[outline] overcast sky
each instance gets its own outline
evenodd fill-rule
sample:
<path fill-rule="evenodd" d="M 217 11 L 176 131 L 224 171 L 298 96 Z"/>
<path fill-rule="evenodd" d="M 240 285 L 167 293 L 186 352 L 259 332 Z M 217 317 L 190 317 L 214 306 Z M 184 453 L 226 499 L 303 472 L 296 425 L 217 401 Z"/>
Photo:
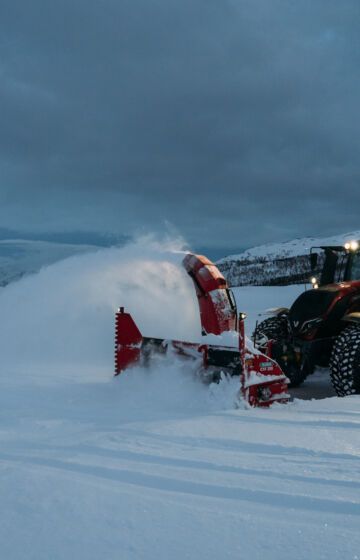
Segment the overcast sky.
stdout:
<path fill-rule="evenodd" d="M 113 231 L 128 234 L 173 228 L 191 242 L 205 246 L 235 248 L 305 235 L 339 233 L 360 227 L 360 0 L 118 0 L 0 0 L 0 226 L 39 230 L 87 229 Z"/>

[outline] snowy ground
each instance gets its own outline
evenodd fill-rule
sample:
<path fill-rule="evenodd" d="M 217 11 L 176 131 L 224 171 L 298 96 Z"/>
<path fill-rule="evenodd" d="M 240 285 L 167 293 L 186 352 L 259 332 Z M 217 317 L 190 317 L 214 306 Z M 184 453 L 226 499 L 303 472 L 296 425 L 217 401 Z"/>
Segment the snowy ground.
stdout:
<path fill-rule="evenodd" d="M 198 326 L 191 283 L 177 267 L 173 256 L 164 257 L 156 246 L 135 246 L 120 250 L 105 250 L 63 261 L 0 291 L 0 350 L 3 357 L 0 382 L 0 492 L 2 506 L 0 516 L 0 558 L 12 560 L 83 560 L 253 559 L 357 559 L 360 555 L 360 398 L 309 400 L 267 410 L 240 410 L 233 407 L 236 379 L 210 388 L 196 382 L 189 371 L 170 361 L 161 362 L 151 371 L 134 370 L 114 380 L 112 376 L 112 321 L 115 308 L 124 302 L 137 317 L 144 332 L 153 328 L 160 337 L 164 329 L 180 336 L 186 330 L 194 335 Z M 249 311 L 249 325 L 263 308 L 291 302 L 298 288 L 243 288 L 236 293 L 240 308 Z M 329 391 L 328 377 L 318 375 L 308 385 Z"/>

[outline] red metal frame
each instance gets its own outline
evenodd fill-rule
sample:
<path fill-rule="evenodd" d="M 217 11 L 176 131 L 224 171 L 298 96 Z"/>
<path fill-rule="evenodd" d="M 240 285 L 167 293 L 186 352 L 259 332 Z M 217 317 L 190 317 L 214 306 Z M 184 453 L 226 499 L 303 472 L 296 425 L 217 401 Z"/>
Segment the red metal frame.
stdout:
<path fill-rule="evenodd" d="M 143 338 L 137 326 L 129 313 L 125 313 L 123 306 L 116 314 L 115 319 L 115 376 L 137 362 L 140 358 L 141 347 L 143 340 Z"/>

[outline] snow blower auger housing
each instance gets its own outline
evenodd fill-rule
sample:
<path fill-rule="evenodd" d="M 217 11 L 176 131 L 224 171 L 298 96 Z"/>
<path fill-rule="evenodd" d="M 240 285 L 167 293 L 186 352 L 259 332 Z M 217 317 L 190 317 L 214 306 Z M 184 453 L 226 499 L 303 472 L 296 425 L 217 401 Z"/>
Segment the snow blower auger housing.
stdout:
<path fill-rule="evenodd" d="M 265 354 L 246 346 L 244 323 L 245 313 L 238 314 L 235 298 L 225 279 L 215 265 L 205 257 L 188 253 L 183 260 L 183 266 L 193 281 L 198 300 L 203 338 L 203 343 L 144 337 L 132 317 L 122 306 L 116 314 L 115 323 L 115 376 L 134 365 L 148 365 L 153 354 L 166 354 L 170 349 L 183 359 L 197 360 L 197 368 L 202 379 L 210 382 L 219 380 L 222 373 L 239 377 L 241 396 L 252 406 L 269 406 L 275 402 L 287 403 L 289 398 L 287 391 L 287 379 L 279 365 Z M 236 346 L 208 344 L 207 335 L 221 336 L 226 333 L 235 333 Z"/>

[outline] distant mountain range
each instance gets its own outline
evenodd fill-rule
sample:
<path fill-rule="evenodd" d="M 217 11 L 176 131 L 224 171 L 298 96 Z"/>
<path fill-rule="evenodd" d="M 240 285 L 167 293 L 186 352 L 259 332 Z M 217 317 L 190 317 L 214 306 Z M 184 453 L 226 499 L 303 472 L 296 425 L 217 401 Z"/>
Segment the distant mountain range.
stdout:
<path fill-rule="evenodd" d="M 130 240 L 130 236 L 105 232 L 78 231 L 56 232 L 28 232 L 0 227 L 0 287 L 3 287 L 25 275 L 37 272 L 43 267 L 73 255 L 96 250 L 98 248 L 123 245 Z"/>
<path fill-rule="evenodd" d="M 356 231 L 325 238 L 318 238 L 308 237 L 280 243 L 267 244 L 248 249 L 238 254 L 228 256 L 216 262 L 219 268 L 231 286 L 256 285 L 283 285 L 304 283 L 308 281 L 311 274 L 309 256 L 311 246 L 334 245 L 342 245 L 347 241 L 353 239 L 360 240 L 360 231 Z"/>
<path fill-rule="evenodd" d="M 45 266 L 73 255 L 95 250 L 100 247 L 90 245 L 63 243 L 58 243 L 46 241 L 14 240 L 0 240 L 0 287 L 3 287 L 25 275 L 36 272 Z"/>

